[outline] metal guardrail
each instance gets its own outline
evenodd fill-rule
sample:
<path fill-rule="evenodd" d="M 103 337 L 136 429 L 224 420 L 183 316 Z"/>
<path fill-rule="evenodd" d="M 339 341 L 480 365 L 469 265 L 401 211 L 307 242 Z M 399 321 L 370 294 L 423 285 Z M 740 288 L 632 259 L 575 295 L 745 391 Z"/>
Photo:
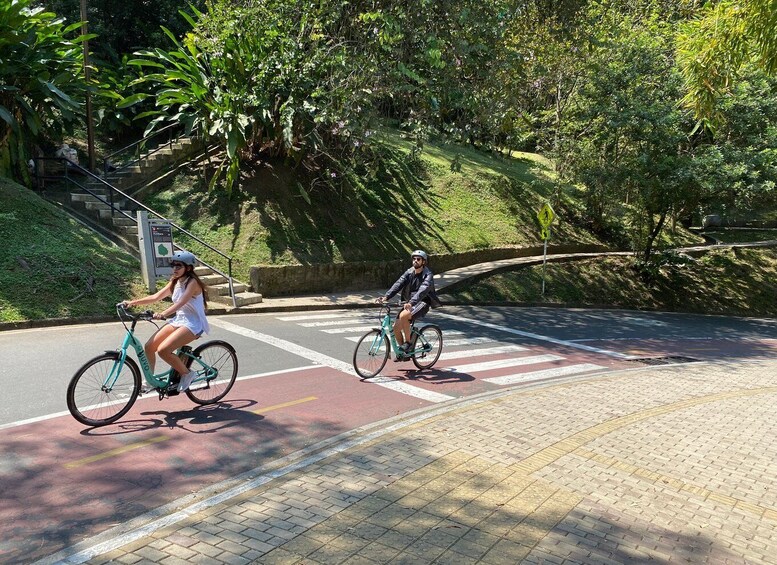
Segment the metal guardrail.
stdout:
<path fill-rule="evenodd" d="M 46 180 L 65 180 L 110 207 L 112 218 L 118 213 L 137 224 L 137 218 L 120 209 L 116 204 L 117 196 L 131 202 L 135 207 L 170 223 L 171 227 L 202 245 L 226 260 L 227 264 L 227 273 L 199 259 L 200 263 L 228 280 L 230 296 L 234 307 L 238 307 L 234 289 L 234 283 L 232 275 L 232 257 L 215 248 L 187 230 L 171 221 L 90 171 L 61 157 L 35 157 L 34 177 L 38 188 L 43 187 Z M 77 175 L 97 182 L 107 189 L 108 195 L 107 199 L 75 179 L 72 175 Z M 62 174 L 45 175 L 45 162 L 59 162 L 62 166 Z M 182 247 L 175 245 L 177 249 L 185 251 Z"/>
<path fill-rule="evenodd" d="M 103 173 L 116 172 L 130 167 L 149 157 L 166 146 L 172 147 L 174 142 L 180 138 L 183 131 L 183 124 L 170 124 L 153 133 L 110 154 L 103 159 Z M 131 149 L 131 159 L 125 163 L 117 164 L 117 156 L 128 153 Z M 166 139 L 157 145 L 154 145 L 150 142 L 161 139 Z M 149 149 L 142 153 L 148 146 L 153 146 Z"/>

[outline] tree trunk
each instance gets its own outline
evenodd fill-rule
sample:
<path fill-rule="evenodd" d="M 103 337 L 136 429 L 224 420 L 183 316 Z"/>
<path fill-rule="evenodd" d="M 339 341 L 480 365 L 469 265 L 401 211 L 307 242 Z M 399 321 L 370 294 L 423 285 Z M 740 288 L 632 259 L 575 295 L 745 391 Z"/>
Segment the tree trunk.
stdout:
<path fill-rule="evenodd" d="M 650 258 L 652 252 L 652 248 L 655 240 L 660 233 L 666 220 L 667 212 L 668 211 L 664 210 L 661 215 L 658 221 L 648 236 L 643 256 L 644 261 L 647 262 Z"/>

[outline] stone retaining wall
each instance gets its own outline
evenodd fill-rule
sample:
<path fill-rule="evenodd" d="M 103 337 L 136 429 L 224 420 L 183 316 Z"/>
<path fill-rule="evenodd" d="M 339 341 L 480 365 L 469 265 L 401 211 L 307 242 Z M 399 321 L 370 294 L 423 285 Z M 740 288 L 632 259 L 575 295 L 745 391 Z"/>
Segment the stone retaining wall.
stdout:
<path fill-rule="evenodd" d="M 255 266 L 250 269 L 250 282 L 252 290 L 266 297 L 315 293 L 331 293 L 388 288 L 410 264 L 409 260 L 397 260 L 377 262 L 358 262 L 281 266 Z M 543 246 L 520 247 L 489 249 L 442 255 L 431 256 L 431 267 L 436 274 L 479 263 L 529 256 L 542 255 Z M 604 252 L 610 249 L 600 245 L 553 245 L 548 247 L 548 254 L 587 253 Z"/>

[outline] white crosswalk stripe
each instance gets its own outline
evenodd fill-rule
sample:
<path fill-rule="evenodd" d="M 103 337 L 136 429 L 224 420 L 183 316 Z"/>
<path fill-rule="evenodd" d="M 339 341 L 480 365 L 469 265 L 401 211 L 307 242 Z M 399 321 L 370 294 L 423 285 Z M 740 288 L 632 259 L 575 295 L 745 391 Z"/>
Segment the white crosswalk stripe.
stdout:
<path fill-rule="evenodd" d="M 502 353 L 507 353 L 521 351 L 527 351 L 526 347 L 515 345 L 506 345 L 487 348 L 462 350 L 449 352 L 445 352 L 440 355 L 440 360 L 447 360 L 463 358 L 471 358 Z"/>
<path fill-rule="evenodd" d="M 480 372 L 497 369 L 525 365 L 535 364 L 554 361 L 561 361 L 565 358 L 557 355 L 548 354 L 544 355 L 540 355 L 516 358 L 511 358 L 485 362 L 468 364 L 455 367 L 447 368 L 444 370 L 466 373 Z"/>
<path fill-rule="evenodd" d="M 369 319 L 365 318 L 358 320 L 351 319 L 345 320 L 330 320 L 326 321 L 306 322 L 301 322 L 297 325 L 304 327 L 322 327 L 342 325 L 352 325 L 356 322 L 362 322 L 366 323 L 369 322 Z"/>
<path fill-rule="evenodd" d="M 593 364 L 575 364 L 562 367 L 548 369 L 497 377 L 482 379 L 486 382 L 498 385 L 508 385 L 535 380 L 572 375 L 592 371 L 605 369 L 605 367 Z"/>
<path fill-rule="evenodd" d="M 280 316 L 276 319 L 283 321 L 299 321 L 312 320 L 335 319 L 339 319 L 345 317 L 356 317 L 365 316 L 364 312 L 356 311 L 338 311 L 340 312 L 335 312 L 323 314 L 313 314 L 289 316 Z"/>
<path fill-rule="evenodd" d="M 360 332 L 366 332 L 372 329 L 375 329 L 379 327 L 379 324 L 375 324 L 373 325 L 356 326 L 345 328 L 335 328 L 325 329 L 319 330 L 326 333 L 331 334 L 351 333 Z"/>
<path fill-rule="evenodd" d="M 446 337 L 449 332 L 443 332 L 443 339 L 444 347 L 448 348 L 449 347 L 466 346 L 497 342 L 494 338 L 482 337 L 466 338 L 447 340 Z"/>
<path fill-rule="evenodd" d="M 445 331 L 443 335 L 444 335 L 444 345 L 448 347 L 449 341 L 446 340 L 447 336 L 452 335 L 463 335 L 463 332 L 453 330 L 455 331 Z M 357 342 L 362 338 L 361 334 L 360 336 L 348 336 L 344 338 L 348 340 L 353 342 Z M 460 340 L 463 342 L 459 345 L 468 345 L 470 340 Z M 494 340 L 488 339 L 487 338 L 488 343 Z M 468 343 L 462 343 L 466 341 Z"/>

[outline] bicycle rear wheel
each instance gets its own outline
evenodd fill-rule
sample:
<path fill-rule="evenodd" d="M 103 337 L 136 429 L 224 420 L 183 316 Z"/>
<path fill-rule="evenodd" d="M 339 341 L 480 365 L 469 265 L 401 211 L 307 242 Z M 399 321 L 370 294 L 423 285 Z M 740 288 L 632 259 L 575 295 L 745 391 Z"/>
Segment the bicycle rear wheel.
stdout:
<path fill-rule="evenodd" d="M 439 327 L 432 325 L 426 325 L 417 331 L 418 337 L 416 341 L 415 349 L 419 349 L 423 348 L 423 351 L 413 355 L 413 361 L 417 368 L 422 369 L 429 369 L 436 363 L 440 356 L 443 343 L 442 333 Z"/>
<path fill-rule="evenodd" d="M 132 358 L 126 358 L 123 366 L 117 377 L 108 382 L 109 376 L 120 359 L 120 352 L 108 352 L 85 363 L 76 373 L 69 383 L 66 400 L 69 411 L 76 420 L 88 426 L 101 426 L 115 422 L 129 411 L 137 398 L 141 385 L 140 371 Z"/>
<path fill-rule="evenodd" d="M 358 342 L 353 355 L 353 365 L 356 372 L 359 376 L 366 379 L 376 376 L 384 367 L 389 357 L 390 350 L 389 339 L 379 330 L 375 329 L 364 335 Z"/>
<path fill-rule="evenodd" d="M 201 374 L 206 370 L 204 365 L 210 367 L 208 375 L 206 380 L 197 380 L 185 391 L 190 400 L 198 404 L 205 405 L 216 403 L 224 397 L 231 389 L 235 382 L 238 369 L 238 361 L 234 348 L 228 343 L 221 341 L 212 341 L 199 346 L 192 354 L 202 362 L 196 361 L 190 357 L 187 360 L 186 365 Z"/>

